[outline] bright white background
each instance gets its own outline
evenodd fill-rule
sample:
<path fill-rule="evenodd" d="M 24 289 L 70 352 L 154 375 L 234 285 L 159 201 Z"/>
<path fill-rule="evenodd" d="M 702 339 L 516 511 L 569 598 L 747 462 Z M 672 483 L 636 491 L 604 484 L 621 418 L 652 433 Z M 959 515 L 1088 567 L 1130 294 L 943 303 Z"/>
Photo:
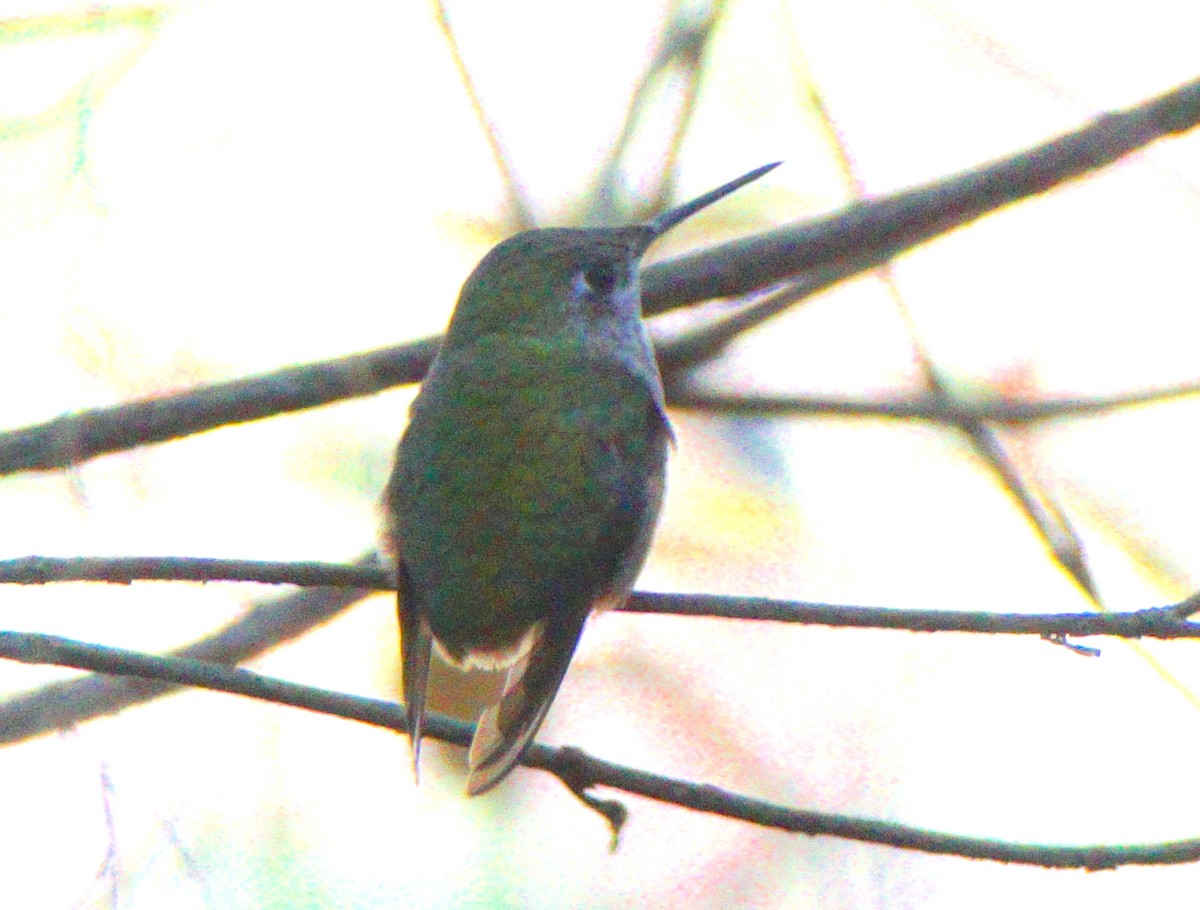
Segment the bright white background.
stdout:
<path fill-rule="evenodd" d="M 408 0 L 316 4 L 223 0 L 86 9 L 58 0 L 2 0 L 0 27 L 0 424 L 11 428 L 78 410 L 423 336 L 443 328 L 462 278 L 504 229 L 504 189 L 429 5 Z M 1200 874 L 1193 866 L 1090 874 L 1030 870 L 769 832 L 634 800 L 620 853 L 607 855 L 604 825 L 547 776 L 522 771 L 488 798 L 464 799 L 460 754 L 432 746 L 420 790 L 413 786 L 401 737 L 213 693 L 189 693 L 0 752 L 0 877 L 10 907 L 923 907 L 1194 906 Z M 1200 836 L 1200 800 L 1188 770 L 1200 744 L 1200 678 L 1194 643 L 1146 646 L 1176 686 L 1118 641 L 1092 661 L 1036 640 L 835 631 L 612 615 L 594 621 L 542 736 L 611 759 L 792 804 L 995 838 L 1080 844 L 1153 841 Z M 740 0 L 729 3 L 706 66 L 697 116 L 682 149 L 679 193 L 689 197 L 769 159 L 787 165 L 676 233 L 659 254 L 823 212 L 847 202 L 848 190 L 807 92 L 821 92 L 868 193 L 888 192 L 1002 155 L 1194 77 L 1200 12 L 1184 0 L 1125 4 Z M 763 594 L 845 603 L 1022 611 L 1085 610 L 1089 604 L 1045 555 L 1031 528 L 957 436 L 925 425 L 809 419 L 762 425 L 680 418 L 668 506 L 642 587 Z M 928 349 L 963 393 L 1100 394 L 1196 379 L 1199 144 L 1194 137 L 1162 143 L 1089 181 L 1009 210 L 900 259 L 894 274 Z M 69 472 L 0 479 L 0 555 L 177 555 L 346 560 L 374 543 L 380 494 L 411 389 L 91 462 Z M 660 33 L 662 3 L 451 4 L 451 21 L 488 112 L 543 223 L 572 219 Z M 1082 533 L 1102 595 L 1114 610 L 1168 603 L 1196 589 L 1195 402 L 1186 400 L 1006 435 L 1023 467 L 1060 497 Z M 910 342 L 891 300 L 875 279 L 864 279 L 775 321 L 738 345 L 720 379 L 744 387 L 887 396 L 918 388 Z M 142 585 L 0 590 L 0 625 L 152 651 L 202 636 L 269 592 L 238 585 Z M 392 602 L 380 596 L 253 665 L 264 673 L 361 694 L 396 698 L 398 675 Z M 65 673 L 0 663 L 0 689 L 16 692 Z M 96 876 L 110 848 L 116 851 L 117 888 Z"/>

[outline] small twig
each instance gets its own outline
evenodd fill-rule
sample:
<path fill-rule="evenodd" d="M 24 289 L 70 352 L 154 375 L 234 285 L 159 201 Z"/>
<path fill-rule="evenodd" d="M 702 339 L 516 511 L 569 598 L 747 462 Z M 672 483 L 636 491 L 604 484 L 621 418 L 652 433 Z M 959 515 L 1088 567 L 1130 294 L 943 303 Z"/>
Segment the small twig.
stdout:
<path fill-rule="evenodd" d="M 1049 633 L 1042 636 L 1043 639 L 1053 644 L 1063 647 L 1069 651 L 1078 655 L 1088 657 L 1100 657 L 1102 653 L 1100 649 L 1095 647 L 1085 646 L 1071 641 L 1064 635 L 1057 633 Z"/>
<path fill-rule="evenodd" d="M 557 749 L 557 761 L 549 770 L 560 780 L 570 793 L 587 807 L 604 818 L 610 829 L 609 851 L 614 854 L 619 847 L 621 833 L 628 818 L 628 809 L 621 801 L 601 799 L 587 792 L 596 783 L 589 773 L 591 759 L 581 750 L 570 746 Z"/>
<path fill-rule="evenodd" d="M 1167 608 L 1171 614 L 1181 620 L 1187 620 L 1200 611 L 1200 592 L 1192 595 L 1177 605 L 1171 608 Z"/>

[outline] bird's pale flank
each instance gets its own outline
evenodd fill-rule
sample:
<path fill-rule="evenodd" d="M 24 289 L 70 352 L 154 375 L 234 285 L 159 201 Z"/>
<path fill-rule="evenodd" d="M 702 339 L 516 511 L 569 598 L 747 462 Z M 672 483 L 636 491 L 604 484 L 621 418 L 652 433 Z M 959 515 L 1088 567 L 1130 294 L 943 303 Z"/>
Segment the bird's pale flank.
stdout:
<path fill-rule="evenodd" d="M 418 766 L 432 646 L 455 665 L 509 668 L 503 697 L 481 716 L 469 753 L 468 793 L 482 793 L 502 780 L 520 759 L 548 712 L 591 610 L 624 603 L 645 560 L 662 502 L 670 433 L 658 369 L 641 319 L 638 270 L 642 254 L 666 229 L 774 168 L 768 164 L 645 224 L 619 228 L 534 230 L 501 242 L 481 261 L 462 288 L 445 340 L 415 400 L 384 498 L 385 544 L 396 560 L 404 690 L 414 765 Z"/>

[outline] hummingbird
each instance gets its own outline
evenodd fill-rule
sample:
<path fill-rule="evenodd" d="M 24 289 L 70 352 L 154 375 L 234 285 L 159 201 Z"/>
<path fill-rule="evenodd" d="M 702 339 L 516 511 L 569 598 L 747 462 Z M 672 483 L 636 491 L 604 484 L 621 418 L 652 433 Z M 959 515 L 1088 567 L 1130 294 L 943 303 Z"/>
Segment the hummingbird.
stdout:
<path fill-rule="evenodd" d="M 646 559 L 663 499 L 668 450 L 673 441 L 659 372 L 642 319 L 638 269 L 642 255 L 666 230 L 778 166 L 767 164 L 645 223 L 618 228 L 552 228 L 521 232 L 493 248 L 466 279 L 441 347 L 413 403 L 383 500 L 385 548 L 395 560 L 405 699 L 415 776 L 418 769 L 432 649 L 455 666 L 508 670 L 503 695 L 479 719 L 468 754 L 467 794 L 481 794 L 501 782 L 519 761 L 550 709 L 591 611 L 623 605 Z"/>

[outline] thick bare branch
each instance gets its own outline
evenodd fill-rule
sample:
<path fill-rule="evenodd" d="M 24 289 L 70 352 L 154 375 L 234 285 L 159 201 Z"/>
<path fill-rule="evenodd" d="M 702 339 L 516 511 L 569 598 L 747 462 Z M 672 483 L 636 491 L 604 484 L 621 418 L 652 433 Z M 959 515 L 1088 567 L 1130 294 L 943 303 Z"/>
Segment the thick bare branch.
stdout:
<path fill-rule="evenodd" d="M 1106 113 L 1073 132 L 974 169 L 893 194 L 859 201 L 829 216 L 794 224 L 652 266 L 643 273 L 645 309 L 650 314 L 716 297 L 734 297 L 845 261 L 862 259 L 865 272 L 897 254 L 1005 206 L 1039 194 L 1100 169 L 1162 137 L 1189 130 L 1200 121 L 1200 80 L 1195 80 L 1123 111 Z"/>
<path fill-rule="evenodd" d="M 106 454 L 193 435 L 200 432 L 377 393 L 383 389 L 420 381 L 432 360 L 441 339 L 433 338 L 329 361 L 285 368 L 266 374 L 198 387 L 189 391 L 68 415 L 22 429 L 0 432 L 0 475 L 24 471 L 53 470 Z"/>
<path fill-rule="evenodd" d="M 1191 129 L 1200 119 L 1200 81 L 1193 81 L 1126 110 L 1101 116 L 1079 130 L 985 166 L 906 191 L 861 202 L 828 216 L 779 229 L 652 266 L 645 271 L 643 297 L 647 314 L 717 297 L 737 297 L 790 279 L 834 272 L 845 277 L 874 268 L 899 253 L 1011 203 L 1046 191 L 1103 167 L 1160 138 Z M 71 415 L 0 434 L 0 474 L 60 468 L 105 454 L 179 438 L 220 427 L 370 394 L 421 379 L 436 349 L 438 339 L 428 339 L 334 360 L 288 368 L 261 376 L 208 385 L 185 392 Z"/>

